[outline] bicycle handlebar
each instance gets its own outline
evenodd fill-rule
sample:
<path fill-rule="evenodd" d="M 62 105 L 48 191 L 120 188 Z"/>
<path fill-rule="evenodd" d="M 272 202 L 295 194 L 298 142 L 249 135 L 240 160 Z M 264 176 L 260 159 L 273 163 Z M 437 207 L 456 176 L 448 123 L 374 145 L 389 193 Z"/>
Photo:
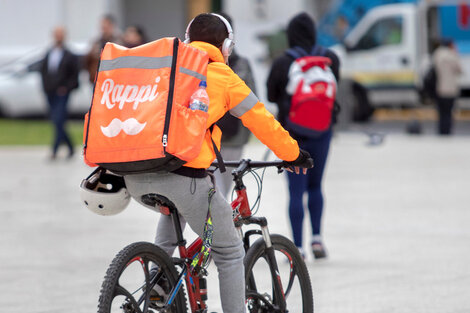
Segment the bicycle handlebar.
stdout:
<path fill-rule="evenodd" d="M 228 167 L 238 167 L 243 164 L 247 164 L 250 168 L 258 168 L 274 166 L 281 166 L 284 164 L 284 160 L 268 161 L 254 161 L 250 159 L 242 159 L 238 161 L 224 161 L 224 164 Z M 211 164 L 214 166 L 218 166 L 218 162 L 216 161 Z"/>
<path fill-rule="evenodd" d="M 231 167 L 236 168 L 231 172 L 239 175 L 253 169 L 257 168 L 272 167 L 276 166 L 280 171 L 285 165 L 285 161 L 281 160 L 271 161 L 253 161 L 249 159 L 243 159 L 239 161 L 224 161 L 224 165 L 227 167 Z M 215 161 L 210 165 L 216 168 L 219 168 L 219 165 L 217 161 Z"/>
<path fill-rule="evenodd" d="M 233 174 L 237 173 L 238 174 L 243 173 L 251 169 L 268 167 L 275 166 L 278 168 L 279 173 L 283 171 L 281 169 L 290 167 L 289 162 L 281 160 L 271 161 L 253 161 L 250 159 L 243 159 L 239 161 L 224 161 L 224 165 L 227 167 L 235 167 L 236 169 L 232 171 Z M 219 165 L 217 161 L 215 161 L 210 165 L 218 169 Z M 313 167 L 313 159 L 310 158 L 309 160 L 312 165 L 307 168 Z"/>

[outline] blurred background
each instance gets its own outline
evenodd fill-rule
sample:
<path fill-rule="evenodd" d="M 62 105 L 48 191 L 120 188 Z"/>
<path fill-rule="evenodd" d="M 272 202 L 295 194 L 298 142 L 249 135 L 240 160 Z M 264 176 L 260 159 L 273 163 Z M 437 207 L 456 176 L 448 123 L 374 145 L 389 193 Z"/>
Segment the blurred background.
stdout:
<path fill-rule="evenodd" d="M 352 122 L 361 122 L 399 120 L 432 120 L 436 118 L 433 106 L 423 91 L 423 78 L 430 63 L 430 55 L 441 38 L 453 39 L 465 70 L 460 77 L 461 97 L 457 98 L 456 119 L 467 120 L 466 110 L 470 107 L 470 11 L 468 1 L 408 0 L 337 0 L 333 1 L 297 0 L 288 1 L 276 0 L 176 0 L 172 1 L 154 0 L 85 0 L 81 1 L 65 0 L 45 0 L 40 2 L 29 0 L 0 0 L 0 23 L 3 30 L 0 35 L 0 116 L 4 118 L 44 117 L 47 113 L 46 101 L 41 89 L 39 70 L 35 65 L 45 54 L 52 44 L 52 30 L 60 24 L 66 28 L 66 46 L 81 59 L 80 87 L 70 95 L 69 112 L 73 118 L 81 118 L 88 108 L 91 98 L 92 84 L 88 81 L 83 60 L 95 41 L 100 38 L 102 17 L 110 14 L 115 20 L 116 34 L 123 35 L 129 26 L 137 26 L 144 32 L 147 42 L 166 36 L 176 36 L 183 38 L 187 22 L 198 13 L 210 11 L 224 11 L 233 17 L 238 52 L 249 59 L 253 67 L 259 97 L 266 102 L 265 82 L 272 59 L 282 53 L 287 45 L 284 29 L 292 16 L 301 11 L 307 11 L 316 20 L 318 43 L 333 49 L 341 59 L 341 79 L 339 99 L 343 108 L 339 127 L 347 127 Z M 0 137 L 0 143 L 9 139 Z"/>

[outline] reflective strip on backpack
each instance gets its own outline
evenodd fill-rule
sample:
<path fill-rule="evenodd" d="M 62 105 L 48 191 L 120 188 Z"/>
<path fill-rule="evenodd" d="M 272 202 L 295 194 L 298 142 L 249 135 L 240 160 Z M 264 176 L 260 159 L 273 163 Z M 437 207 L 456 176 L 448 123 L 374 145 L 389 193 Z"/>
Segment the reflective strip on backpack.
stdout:
<path fill-rule="evenodd" d="M 202 81 L 207 81 L 207 77 L 206 76 L 199 73 L 183 67 L 179 67 L 179 72 L 196 78 L 201 80 Z"/>
<path fill-rule="evenodd" d="M 130 56 L 123 56 L 110 60 L 101 60 L 99 70 L 99 72 L 112 70 L 124 68 L 147 69 L 159 69 L 171 66 L 172 62 L 173 56 L 156 57 Z"/>
<path fill-rule="evenodd" d="M 258 97 L 252 92 L 250 92 L 250 94 L 242 101 L 237 105 L 230 110 L 230 114 L 234 116 L 239 118 L 240 117 L 247 112 L 256 105 L 259 101 Z"/>

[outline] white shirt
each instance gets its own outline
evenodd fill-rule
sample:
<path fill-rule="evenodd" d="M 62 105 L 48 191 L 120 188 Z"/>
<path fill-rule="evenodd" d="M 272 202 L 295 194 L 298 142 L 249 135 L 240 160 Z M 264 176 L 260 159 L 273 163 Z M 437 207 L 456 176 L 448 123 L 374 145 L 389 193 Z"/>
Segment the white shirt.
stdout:
<path fill-rule="evenodd" d="M 437 94 L 442 97 L 457 97 L 460 93 L 459 77 L 462 73 L 462 69 L 460 61 L 459 56 L 456 51 L 447 47 L 439 47 L 435 52 L 433 57 L 433 61 L 436 69 L 437 79 Z"/>
<path fill-rule="evenodd" d="M 49 54 L 48 59 L 48 72 L 53 72 L 51 73 L 57 72 L 59 66 L 64 54 L 64 49 L 60 47 L 54 47 Z"/>

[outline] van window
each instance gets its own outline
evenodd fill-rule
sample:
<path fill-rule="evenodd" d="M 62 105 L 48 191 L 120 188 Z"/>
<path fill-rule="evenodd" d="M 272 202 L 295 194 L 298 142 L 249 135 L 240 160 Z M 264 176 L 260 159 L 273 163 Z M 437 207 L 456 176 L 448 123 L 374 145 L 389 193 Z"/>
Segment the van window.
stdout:
<path fill-rule="evenodd" d="M 378 21 L 374 23 L 359 41 L 353 49 L 356 50 L 366 50 L 375 48 L 380 46 L 389 45 L 396 45 L 402 43 L 403 23 L 403 18 L 399 16 L 395 17 L 391 17 L 384 19 Z"/>

